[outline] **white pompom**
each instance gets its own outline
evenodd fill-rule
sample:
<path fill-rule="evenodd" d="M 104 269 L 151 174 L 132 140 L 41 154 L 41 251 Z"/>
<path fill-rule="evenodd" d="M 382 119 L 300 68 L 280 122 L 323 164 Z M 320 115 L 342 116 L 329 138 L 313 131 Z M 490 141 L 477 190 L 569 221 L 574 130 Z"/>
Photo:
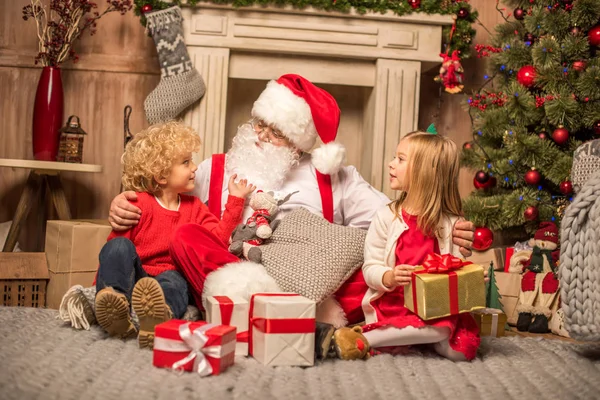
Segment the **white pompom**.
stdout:
<path fill-rule="evenodd" d="M 338 143 L 332 142 L 331 143 L 325 144 L 312 151 L 312 163 L 318 171 L 324 174 L 329 175 L 337 173 L 344 164 L 346 156 L 346 150 L 344 146 Z"/>

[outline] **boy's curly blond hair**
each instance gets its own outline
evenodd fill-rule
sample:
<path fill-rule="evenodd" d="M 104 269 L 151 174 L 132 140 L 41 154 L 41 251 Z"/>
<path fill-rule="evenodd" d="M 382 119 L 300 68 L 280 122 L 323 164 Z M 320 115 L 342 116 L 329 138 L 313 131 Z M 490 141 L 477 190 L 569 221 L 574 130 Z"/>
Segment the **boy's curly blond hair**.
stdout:
<path fill-rule="evenodd" d="M 159 194 L 161 190 L 154 177 L 167 178 L 175 161 L 188 152 L 198 152 L 201 144 L 200 138 L 192 128 L 178 121 L 170 121 L 168 122 L 155 124 L 140 132 L 128 143 L 121 158 L 123 169 L 122 182 L 124 189 L 155 194 Z"/>

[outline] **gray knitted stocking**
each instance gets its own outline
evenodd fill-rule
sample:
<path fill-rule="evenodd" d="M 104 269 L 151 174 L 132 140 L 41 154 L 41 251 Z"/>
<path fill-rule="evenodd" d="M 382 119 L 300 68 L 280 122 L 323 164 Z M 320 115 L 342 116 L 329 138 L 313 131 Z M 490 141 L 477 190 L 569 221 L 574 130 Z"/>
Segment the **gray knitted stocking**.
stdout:
<path fill-rule="evenodd" d="M 175 118 L 185 109 L 201 98 L 205 92 L 205 85 L 201 76 L 192 64 L 184 42 L 181 11 L 179 7 L 175 6 L 170 8 L 146 14 L 147 22 L 147 28 L 154 40 L 157 49 L 161 70 L 161 81 L 144 101 L 144 108 L 147 120 L 151 124 L 168 121 Z"/>

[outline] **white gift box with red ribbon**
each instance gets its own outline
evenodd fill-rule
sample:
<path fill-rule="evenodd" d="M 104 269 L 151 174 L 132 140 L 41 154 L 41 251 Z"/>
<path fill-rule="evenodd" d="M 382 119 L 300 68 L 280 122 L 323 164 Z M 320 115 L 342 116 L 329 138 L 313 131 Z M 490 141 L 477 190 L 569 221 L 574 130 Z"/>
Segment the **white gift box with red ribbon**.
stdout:
<path fill-rule="evenodd" d="M 231 296 L 211 296 L 207 298 L 206 318 L 207 322 L 215 324 L 230 325 L 237 328 L 237 332 L 236 337 L 237 341 L 235 355 L 248 356 L 248 333 L 249 311 L 249 302 L 241 297 Z"/>
<path fill-rule="evenodd" d="M 193 322 L 178 320 L 170 320 L 156 326 L 153 350 L 153 365 L 160 368 L 171 368 L 175 370 L 193 371 L 202 376 L 213 375 L 218 375 L 234 363 L 236 338 L 236 328 L 231 326 L 210 324 L 203 321 Z"/>
<path fill-rule="evenodd" d="M 298 294 L 286 293 L 261 293 L 253 295 L 250 302 L 249 331 L 249 354 L 264 365 L 275 366 L 314 366 L 315 319 L 316 305 L 314 301 Z"/>

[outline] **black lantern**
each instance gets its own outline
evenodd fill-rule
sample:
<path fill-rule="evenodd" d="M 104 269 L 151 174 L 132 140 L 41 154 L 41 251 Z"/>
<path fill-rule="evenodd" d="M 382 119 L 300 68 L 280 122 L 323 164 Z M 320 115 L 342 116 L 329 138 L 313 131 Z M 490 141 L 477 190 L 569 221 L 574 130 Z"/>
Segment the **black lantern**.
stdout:
<path fill-rule="evenodd" d="M 80 126 L 79 116 L 71 115 L 68 119 L 66 126 L 59 130 L 60 134 L 59 151 L 56 161 L 74 163 L 82 163 L 83 144 L 84 136 L 86 133 Z"/>

